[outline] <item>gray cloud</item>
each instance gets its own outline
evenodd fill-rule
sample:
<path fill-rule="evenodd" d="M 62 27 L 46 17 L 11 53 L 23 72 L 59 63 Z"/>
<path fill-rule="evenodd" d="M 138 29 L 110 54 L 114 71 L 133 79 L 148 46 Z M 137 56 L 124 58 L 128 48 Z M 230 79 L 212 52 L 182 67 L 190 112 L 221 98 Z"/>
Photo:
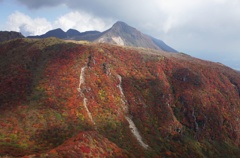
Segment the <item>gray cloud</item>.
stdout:
<path fill-rule="evenodd" d="M 89 13 L 102 18 L 109 18 L 124 21 L 143 30 L 150 30 L 150 33 L 168 34 L 169 32 L 174 31 L 186 32 L 186 29 L 194 32 L 196 31 L 201 33 L 201 35 L 210 33 L 213 34 L 232 34 L 240 25 L 240 10 L 238 9 L 240 6 L 240 1 L 214 0 L 210 1 L 206 0 L 194 0 L 196 1 L 188 0 L 151 0 L 147 1 L 143 0 L 123 0 L 119 1 L 105 0 L 96 0 L 92 1 L 86 0 L 43 0 L 39 1 L 25 0 L 17 0 L 32 9 L 38 9 L 42 7 L 53 7 L 62 4 L 64 4 L 73 10 L 82 11 Z"/>
<path fill-rule="evenodd" d="M 70 9 L 84 11 L 95 15 L 100 17 L 117 19 L 125 21 L 131 21 L 136 22 L 137 20 L 141 21 L 140 20 L 148 18 L 149 20 L 156 17 L 156 16 L 159 17 L 159 10 L 157 11 L 158 7 L 157 9 L 155 3 L 147 2 L 144 0 L 130 0 L 132 1 L 126 0 L 117 1 L 107 0 L 96 0 L 92 1 L 86 0 L 43 0 L 39 1 L 25 0 L 17 0 L 20 2 L 28 7 L 28 8 L 33 9 L 39 9 L 43 7 L 51 7 L 59 5 L 64 4 L 70 8 Z M 155 17 L 151 16 L 155 14 Z"/>
<path fill-rule="evenodd" d="M 208 56 L 217 60 L 223 61 L 225 57 L 230 55 L 240 60 L 240 28 L 240 1 L 234 0 L 233 1 L 225 0 L 176 0 L 129 0 L 114 1 L 110 0 L 44 0 L 39 1 L 25 0 L 17 0 L 32 9 L 38 9 L 42 7 L 52 7 L 63 4 L 73 11 L 83 11 L 96 17 L 106 20 L 112 19 L 112 21 L 121 20 L 135 27 L 141 31 L 161 39 L 176 49 L 183 52 L 204 58 Z"/>
<path fill-rule="evenodd" d="M 30 0 L 18 0 L 19 2 L 27 6 L 28 8 L 33 9 L 38 9 L 44 7 L 53 7 L 61 4 L 66 1 L 64 0 L 34 0 L 36 1 Z"/>

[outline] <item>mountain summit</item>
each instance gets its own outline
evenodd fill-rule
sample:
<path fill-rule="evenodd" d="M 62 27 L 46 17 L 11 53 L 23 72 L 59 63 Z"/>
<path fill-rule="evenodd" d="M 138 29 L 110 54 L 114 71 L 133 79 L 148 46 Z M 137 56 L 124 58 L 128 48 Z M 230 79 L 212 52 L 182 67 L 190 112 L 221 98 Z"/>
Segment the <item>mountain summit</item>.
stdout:
<path fill-rule="evenodd" d="M 109 29 L 101 33 L 102 32 L 94 31 L 89 31 L 81 33 L 78 31 L 73 29 L 69 29 L 66 33 L 60 29 L 51 30 L 45 34 L 38 36 L 28 36 L 31 38 L 39 38 L 56 37 L 61 39 L 74 40 L 85 40 L 93 42 L 102 43 L 106 43 L 115 44 L 123 46 L 126 46 L 141 47 L 154 49 L 161 50 L 169 52 L 177 52 L 177 51 L 167 45 L 162 41 L 160 40 L 144 34 L 135 28 L 123 22 L 119 21 L 118 21 Z"/>
<path fill-rule="evenodd" d="M 106 43 L 110 43 L 113 44 L 129 46 L 140 47 L 163 50 L 170 52 L 177 52 L 177 51 L 168 46 L 163 42 L 162 41 L 149 36 L 144 34 L 136 29 L 123 22 L 119 21 L 118 21 L 108 30 L 104 32 L 102 36 L 95 41 Z"/>
<path fill-rule="evenodd" d="M 66 33 L 68 37 L 79 36 L 82 34 L 78 31 L 74 29 L 69 29 Z"/>
<path fill-rule="evenodd" d="M 106 43 L 116 44 L 121 45 L 129 46 L 144 47 L 148 48 L 159 49 L 150 38 L 142 33 L 136 29 L 130 26 L 123 22 L 117 22 L 108 30 L 104 32 L 102 36 L 98 39 L 95 41 Z"/>
<path fill-rule="evenodd" d="M 60 28 L 56 28 L 58 29 L 51 30 L 42 35 L 36 36 L 28 36 L 28 38 L 43 38 L 54 37 L 58 38 L 63 39 L 67 38 L 67 34 Z"/>

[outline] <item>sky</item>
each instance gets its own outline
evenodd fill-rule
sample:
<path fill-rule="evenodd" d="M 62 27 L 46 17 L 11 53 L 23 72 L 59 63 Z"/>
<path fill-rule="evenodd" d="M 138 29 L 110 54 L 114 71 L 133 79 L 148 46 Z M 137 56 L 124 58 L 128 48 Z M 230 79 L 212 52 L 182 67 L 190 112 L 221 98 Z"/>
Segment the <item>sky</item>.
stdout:
<path fill-rule="evenodd" d="M 147 0 L 123 0 L 119 1 L 109 0 L 23 0 L 0 0 L 0 30 L 5 31 L 16 31 L 20 32 L 25 36 L 43 34 L 52 29 L 61 28 L 65 31 L 71 28 L 76 29 L 81 32 L 92 30 L 104 31 L 109 28 L 117 21 L 122 21 L 144 33 L 162 40 L 170 46 L 179 51 L 201 59 L 222 63 L 235 69 L 240 70 L 240 0 Z"/>

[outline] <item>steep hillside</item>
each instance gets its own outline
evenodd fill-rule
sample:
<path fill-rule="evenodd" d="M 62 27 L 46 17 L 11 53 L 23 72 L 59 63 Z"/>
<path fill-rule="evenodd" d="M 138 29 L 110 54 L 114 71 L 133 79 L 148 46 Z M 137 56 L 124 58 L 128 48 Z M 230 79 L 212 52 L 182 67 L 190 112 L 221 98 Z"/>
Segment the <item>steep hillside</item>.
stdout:
<path fill-rule="evenodd" d="M 19 38 L 24 38 L 24 37 L 21 33 L 12 31 L 0 31 L 0 42 L 8 41 L 9 40 Z"/>
<path fill-rule="evenodd" d="M 85 44 L 75 44 L 54 38 L 40 39 L 18 39 L 0 44 L 0 156 L 19 157 L 133 157 L 165 157 L 200 158 L 239 157 L 240 153 L 240 121 L 240 74 L 232 69 L 219 64 L 196 59 L 184 54 L 168 53 L 158 50 L 122 47 L 114 45 L 93 43 Z"/>

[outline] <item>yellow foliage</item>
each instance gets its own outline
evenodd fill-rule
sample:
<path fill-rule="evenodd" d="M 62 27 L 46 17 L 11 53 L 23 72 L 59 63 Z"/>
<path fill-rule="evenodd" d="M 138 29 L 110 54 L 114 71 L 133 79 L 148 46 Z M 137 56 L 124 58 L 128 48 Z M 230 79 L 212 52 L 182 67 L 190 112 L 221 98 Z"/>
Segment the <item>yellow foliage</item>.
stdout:
<path fill-rule="evenodd" d="M 105 91 L 101 89 L 101 91 L 100 89 L 98 93 L 99 95 L 101 100 L 104 101 L 106 98 L 106 92 Z"/>

